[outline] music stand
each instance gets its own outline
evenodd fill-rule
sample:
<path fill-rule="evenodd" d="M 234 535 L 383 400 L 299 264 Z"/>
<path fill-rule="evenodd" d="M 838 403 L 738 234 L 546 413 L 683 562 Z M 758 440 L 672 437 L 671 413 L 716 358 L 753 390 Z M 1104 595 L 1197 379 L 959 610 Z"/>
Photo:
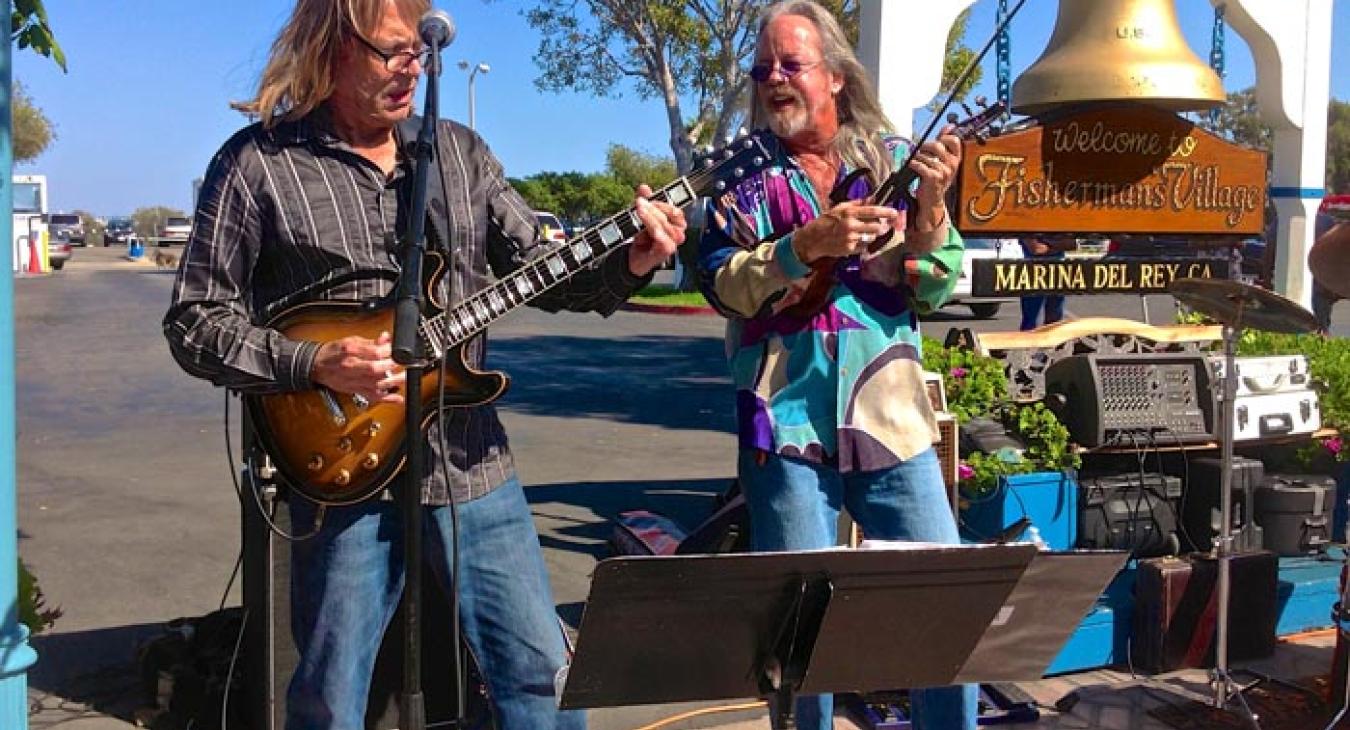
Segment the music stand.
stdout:
<path fill-rule="evenodd" d="M 1030 544 L 995 546 L 932 546 L 895 550 L 827 550 L 811 552 L 616 558 L 598 564 L 560 705 L 567 709 L 751 697 L 767 698 L 781 728 L 795 727 L 792 701 L 797 693 L 867 692 L 910 687 L 931 687 L 985 679 L 965 670 L 991 625 L 1010 615 L 1031 615 L 1006 602 L 1040 551 Z M 1090 606 L 1120 566 L 1120 562 L 1082 562 L 1064 600 Z M 1018 679 L 1037 679 L 1063 644 L 1024 646 L 1019 642 L 1014 651 L 1036 654 L 1039 672 Z"/>

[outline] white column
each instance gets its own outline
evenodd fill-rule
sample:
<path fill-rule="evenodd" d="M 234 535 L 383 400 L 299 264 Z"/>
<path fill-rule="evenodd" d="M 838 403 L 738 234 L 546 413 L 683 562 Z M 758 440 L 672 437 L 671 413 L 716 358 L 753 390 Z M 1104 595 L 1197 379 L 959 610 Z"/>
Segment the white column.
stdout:
<path fill-rule="evenodd" d="M 1256 68 L 1256 95 L 1261 118 L 1274 129 L 1271 192 L 1277 211 L 1276 260 L 1273 284 L 1276 291 L 1307 307 L 1311 304 L 1312 282 L 1306 259 L 1313 240 L 1314 228 L 1312 222 L 1325 191 L 1326 120 L 1330 94 L 1329 83 L 1331 56 L 1332 0 L 1211 0 L 1212 5 L 1226 4 L 1226 19 L 1250 46 Z"/>
<path fill-rule="evenodd" d="M 913 137 L 913 112 L 930 102 L 941 90 L 942 73 L 948 33 L 958 16 L 976 0 L 860 0 L 860 27 L 857 55 L 877 84 L 881 106 L 900 134 Z"/>

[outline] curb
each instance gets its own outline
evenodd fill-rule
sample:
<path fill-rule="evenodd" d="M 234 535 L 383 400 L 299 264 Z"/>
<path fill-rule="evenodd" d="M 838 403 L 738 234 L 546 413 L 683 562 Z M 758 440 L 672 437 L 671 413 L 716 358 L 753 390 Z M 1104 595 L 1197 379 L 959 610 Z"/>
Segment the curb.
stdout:
<path fill-rule="evenodd" d="M 660 314 L 716 316 L 717 312 L 711 307 L 688 306 L 684 305 L 665 305 L 634 303 L 629 302 L 621 305 L 620 309 L 627 311 Z"/>

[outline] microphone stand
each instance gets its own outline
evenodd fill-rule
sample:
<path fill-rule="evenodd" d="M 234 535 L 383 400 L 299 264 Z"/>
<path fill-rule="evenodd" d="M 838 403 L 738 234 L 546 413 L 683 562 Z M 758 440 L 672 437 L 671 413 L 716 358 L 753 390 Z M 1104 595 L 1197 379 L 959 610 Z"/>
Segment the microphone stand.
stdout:
<path fill-rule="evenodd" d="M 425 231 L 429 173 L 434 155 L 438 112 L 438 82 L 441 70 L 441 48 L 433 45 L 429 58 L 422 125 L 417 136 L 415 170 L 407 239 L 402 252 L 401 271 L 396 297 L 392 353 L 394 360 L 406 368 L 405 413 L 407 440 L 407 464 L 402 496 L 405 583 L 404 600 L 405 608 L 403 686 L 399 708 L 399 727 L 403 730 L 425 730 L 426 720 L 422 685 L 421 629 L 423 545 L 421 497 L 423 476 L 423 440 L 420 427 L 422 419 L 422 376 L 425 366 L 421 356 L 418 333 L 425 294 L 423 290 L 422 272 L 426 249 Z"/>

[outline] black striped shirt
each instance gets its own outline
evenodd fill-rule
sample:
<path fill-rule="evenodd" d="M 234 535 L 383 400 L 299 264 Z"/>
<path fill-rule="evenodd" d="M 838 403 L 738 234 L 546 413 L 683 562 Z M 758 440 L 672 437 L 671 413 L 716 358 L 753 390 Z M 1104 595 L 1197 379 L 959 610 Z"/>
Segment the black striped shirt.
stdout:
<path fill-rule="evenodd" d="M 395 233 L 405 231 L 412 186 L 413 141 L 400 133 L 400 163 L 390 176 L 336 137 L 322 108 L 302 120 L 280 123 L 269 131 L 256 124 L 239 131 L 215 154 L 202 184 L 194 221 L 163 325 L 174 359 L 190 374 L 244 393 L 263 394 L 311 388 L 309 376 L 320 343 L 293 340 L 260 324 L 303 300 L 364 300 L 389 294 L 399 269 L 394 250 Z M 443 119 L 438 125 L 440 169 L 448 195 L 429 204 L 447 219 L 452 263 L 442 282 L 442 296 L 456 304 L 501 276 L 546 253 L 532 209 L 509 184 L 498 161 L 478 135 L 463 126 Z M 422 500 L 430 505 L 465 500 L 487 493 L 511 476 L 513 467 L 506 436 L 494 407 L 451 408 L 429 434 L 428 457 L 439 454 L 439 428 L 445 428 L 451 472 L 448 486 L 436 461 L 427 464 Z M 611 312 L 648 279 L 630 275 L 625 247 L 530 303 L 542 309 Z M 466 362 L 481 369 L 487 338 L 480 336 L 466 348 Z"/>

